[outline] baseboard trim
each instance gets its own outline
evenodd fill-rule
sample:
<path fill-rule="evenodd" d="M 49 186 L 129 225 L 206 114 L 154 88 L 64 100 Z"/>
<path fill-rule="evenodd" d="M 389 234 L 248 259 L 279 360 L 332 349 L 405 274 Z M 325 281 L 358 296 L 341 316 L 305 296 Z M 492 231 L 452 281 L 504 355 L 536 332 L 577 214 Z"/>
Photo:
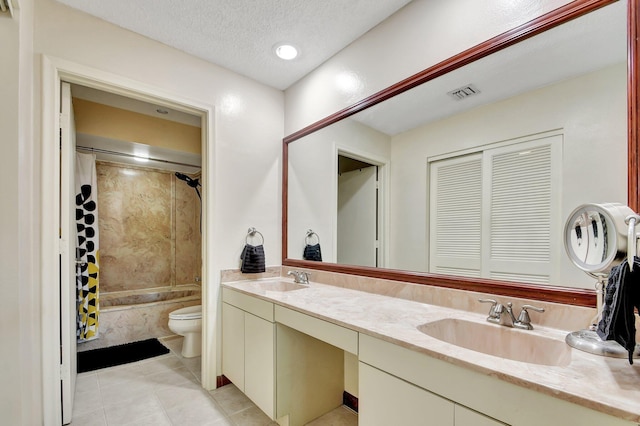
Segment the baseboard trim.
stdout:
<path fill-rule="evenodd" d="M 357 413 L 358 411 L 358 398 L 352 395 L 346 391 L 344 391 L 343 394 L 343 405 L 351 409 Z"/>
<path fill-rule="evenodd" d="M 216 377 L 216 388 L 220 388 L 221 387 L 232 383 L 226 376 L 222 375 Z"/>

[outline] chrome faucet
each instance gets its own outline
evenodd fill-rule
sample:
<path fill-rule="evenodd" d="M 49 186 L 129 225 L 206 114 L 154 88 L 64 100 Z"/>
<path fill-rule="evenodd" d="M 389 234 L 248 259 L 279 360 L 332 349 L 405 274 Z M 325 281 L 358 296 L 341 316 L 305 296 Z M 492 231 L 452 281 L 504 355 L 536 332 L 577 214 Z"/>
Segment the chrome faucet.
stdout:
<path fill-rule="evenodd" d="M 291 270 L 286 274 L 289 275 L 293 275 L 295 283 L 304 284 L 308 285 L 309 283 L 309 273 L 308 273 L 304 271 L 299 271 Z"/>
<path fill-rule="evenodd" d="M 479 302 L 484 303 L 491 303 L 491 307 L 486 321 L 497 324 L 520 329 L 531 330 L 533 329 L 527 309 L 531 309 L 538 312 L 545 312 L 544 308 L 538 308 L 531 305 L 523 305 L 522 310 L 517 319 L 514 316 L 511 302 L 507 302 L 506 306 L 492 299 L 479 299 Z M 505 321 L 505 316 L 507 317 Z"/>
<path fill-rule="evenodd" d="M 522 329 L 531 330 L 533 329 L 529 315 L 527 309 L 531 309 L 537 312 L 543 313 L 545 310 L 544 308 L 540 308 L 525 304 L 523 305 L 519 316 L 516 322 L 514 322 L 514 327 Z"/>

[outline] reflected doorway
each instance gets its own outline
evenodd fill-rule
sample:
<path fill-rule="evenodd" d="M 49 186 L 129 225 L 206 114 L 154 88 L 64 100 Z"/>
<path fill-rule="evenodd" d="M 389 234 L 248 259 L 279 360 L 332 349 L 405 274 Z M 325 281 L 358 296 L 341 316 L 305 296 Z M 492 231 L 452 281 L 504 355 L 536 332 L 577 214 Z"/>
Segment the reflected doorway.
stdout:
<path fill-rule="evenodd" d="M 339 154 L 338 159 L 337 200 L 337 262 L 341 264 L 376 267 L 380 266 L 379 222 L 380 218 L 379 209 L 379 166 L 362 160 Z"/>

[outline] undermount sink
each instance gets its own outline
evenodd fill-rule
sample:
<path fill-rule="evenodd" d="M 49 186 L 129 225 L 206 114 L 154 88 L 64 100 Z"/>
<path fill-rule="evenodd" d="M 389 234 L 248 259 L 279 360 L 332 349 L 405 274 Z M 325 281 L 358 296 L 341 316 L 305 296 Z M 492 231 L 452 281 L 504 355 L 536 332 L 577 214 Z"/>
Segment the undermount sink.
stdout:
<path fill-rule="evenodd" d="M 308 288 L 308 285 L 304 285 L 297 283 L 286 281 L 279 281 L 258 281 L 252 284 L 261 290 L 268 291 L 280 292 L 284 292 Z"/>
<path fill-rule="evenodd" d="M 564 341 L 556 340 L 534 334 L 528 331 L 518 330 L 507 327 L 452 318 L 443 319 L 419 325 L 418 330 L 427 335 L 450 344 L 497 357 L 528 363 L 553 366 L 567 366 L 571 360 L 571 350 Z"/>

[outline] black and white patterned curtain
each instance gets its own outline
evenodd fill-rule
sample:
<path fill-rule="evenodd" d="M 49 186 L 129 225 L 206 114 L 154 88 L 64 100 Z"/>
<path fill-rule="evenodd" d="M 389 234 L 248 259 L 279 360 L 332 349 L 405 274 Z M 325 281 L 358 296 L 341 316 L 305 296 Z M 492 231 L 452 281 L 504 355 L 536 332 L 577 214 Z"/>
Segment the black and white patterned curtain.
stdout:
<path fill-rule="evenodd" d="M 86 154 L 76 153 L 76 167 L 75 186 L 76 198 L 77 260 L 76 282 L 77 286 L 77 338 L 79 342 L 91 340 L 98 337 L 99 293 L 99 243 L 98 220 L 96 158 L 94 154 Z"/>

